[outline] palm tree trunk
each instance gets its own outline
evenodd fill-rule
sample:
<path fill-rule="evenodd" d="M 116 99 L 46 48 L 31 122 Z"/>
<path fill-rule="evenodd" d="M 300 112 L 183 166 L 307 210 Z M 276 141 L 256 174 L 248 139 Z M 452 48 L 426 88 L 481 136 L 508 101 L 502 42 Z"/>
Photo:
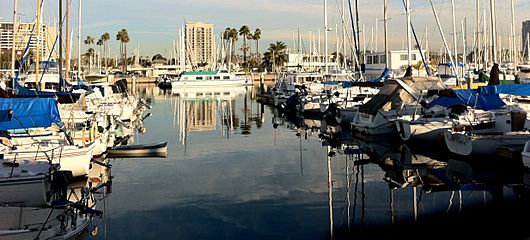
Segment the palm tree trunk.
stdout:
<path fill-rule="evenodd" d="M 127 64 L 128 66 L 127 57 L 127 50 L 126 43 L 124 43 L 124 54 L 125 60 L 124 58 L 125 62 L 124 60 L 124 67 L 126 73 L 127 71 Z"/>

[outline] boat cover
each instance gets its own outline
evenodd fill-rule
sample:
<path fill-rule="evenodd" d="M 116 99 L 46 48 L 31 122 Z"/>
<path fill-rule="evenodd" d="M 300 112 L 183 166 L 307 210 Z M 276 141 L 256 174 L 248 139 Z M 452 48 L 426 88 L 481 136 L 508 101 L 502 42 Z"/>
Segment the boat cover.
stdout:
<path fill-rule="evenodd" d="M 0 98 L 0 113 L 4 111 L 12 111 L 12 117 L 7 121 L 0 122 L 0 130 L 6 130 L 41 127 L 50 127 L 53 122 L 61 126 L 61 120 L 56 100 L 53 98 Z"/>
<path fill-rule="evenodd" d="M 458 105 L 466 105 L 478 109 L 489 110 L 496 109 L 500 108 L 505 105 L 498 95 L 494 94 L 489 94 L 481 93 L 471 89 L 466 89 L 462 90 L 454 90 L 449 98 L 444 96 L 439 97 L 434 100 L 429 104 L 429 108 L 436 105 L 447 107 Z"/>
<path fill-rule="evenodd" d="M 523 96 L 530 96 L 530 83 L 525 83 L 527 84 L 510 84 L 496 85 L 484 86 L 480 87 L 480 92 L 484 94 L 505 94 Z"/>

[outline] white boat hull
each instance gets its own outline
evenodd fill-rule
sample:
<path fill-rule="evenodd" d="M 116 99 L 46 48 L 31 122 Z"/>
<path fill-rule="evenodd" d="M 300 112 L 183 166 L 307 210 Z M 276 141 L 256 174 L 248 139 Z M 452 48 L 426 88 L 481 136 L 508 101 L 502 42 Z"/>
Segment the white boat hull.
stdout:
<path fill-rule="evenodd" d="M 246 80 L 244 79 L 237 79 L 233 80 L 201 80 L 179 81 L 175 81 L 171 82 L 172 88 L 193 87 L 197 87 L 218 86 L 243 86 L 248 85 Z"/>
<path fill-rule="evenodd" d="M 93 142 L 83 147 L 73 146 L 62 146 L 49 151 L 37 150 L 30 149 L 13 151 L 4 155 L 4 159 L 7 161 L 13 161 L 14 159 L 43 161 L 47 162 L 51 159 L 52 164 L 59 164 L 61 170 L 71 171 L 74 177 L 84 176 L 88 174 L 93 153 L 96 144 Z"/>
<path fill-rule="evenodd" d="M 469 135 L 459 132 L 444 131 L 444 140 L 449 151 L 455 154 L 465 156 L 474 155 L 483 156 L 487 155 L 492 157 L 496 156 L 498 147 L 506 145 L 520 145 L 525 143 L 530 137 L 530 133 L 525 132 L 509 134 L 495 135 L 486 134 L 482 135 Z"/>
<path fill-rule="evenodd" d="M 453 122 L 443 121 L 425 121 L 419 122 L 400 120 L 396 120 L 395 124 L 398 134 L 403 141 L 436 141 L 438 137 L 445 131 L 453 126 Z"/>

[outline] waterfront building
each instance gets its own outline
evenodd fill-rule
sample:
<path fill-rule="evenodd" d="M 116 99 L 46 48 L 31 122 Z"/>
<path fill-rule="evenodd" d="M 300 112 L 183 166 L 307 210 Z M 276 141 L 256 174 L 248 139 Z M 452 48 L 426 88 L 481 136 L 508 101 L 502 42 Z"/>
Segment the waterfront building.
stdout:
<path fill-rule="evenodd" d="M 325 67 L 325 57 L 324 55 L 313 53 L 315 54 L 295 53 L 290 53 L 286 55 L 288 59 L 286 63 L 284 63 L 284 67 L 289 71 L 324 71 Z M 332 55 L 328 55 L 328 70 L 331 71 L 338 68 L 339 64 L 333 59 L 336 58 Z"/>
<path fill-rule="evenodd" d="M 187 22 L 185 26 L 185 43 L 186 61 L 186 65 L 190 65 L 195 66 L 201 65 L 214 66 L 215 48 L 214 28 L 214 24 L 205 23 L 201 22 Z"/>
<path fill-rule="evenodd" d="M 38 40 L 43 53 L 42 58 L 48 58 L 55 42 L 56 34 L 56 27 L 43 25 L 41 30 L 42 36 L 36 37 L 34 33 L 32 36 L 32 30 L 35 23 L 18 23 L 15 40 L 13 36 L 13 22 L 0 22 L 0 45 L 1 55 L 5 56 L 7 55 L 11 55 L 11 52 L 13 41 L 15 41 L 15 50 L 17 55 L 17 59 L 20 59 L 29 39 L 29 48 L 32 54 L 35 54 L 36 45 Z M 56 53 L 52 53 L 51 59 L 57 59 Z M 35 29 L 33 32 L 36 33 Z M 5 68 L 5 63 L 3 64 Z"/>
<path fill-rule="evenodd" d="M 367 80 L 372 80 L 380 77 L 383 72 L 385 68 L 386 60 L 386 56 L 384 52 L 380 52 L 378 53 L 366 53 L 366 60 L 365 71 L 364 75 Z M 389 69 L 392 73 L 392 77 L 402 77 L 405 73 L 408 66 L 408 55 L 407 50 L 389 50 Z M 427 75 L 422 63 L 421 64 L 422 59 L 419 50 L 415 49 L 411 51 L 411 59 L 412 65 L 420 66 L 419 70 L 413 68 L 413 75 L 418 76 L 425 76 Z M 423 51 L 424 57 L 426 52 Z"/>

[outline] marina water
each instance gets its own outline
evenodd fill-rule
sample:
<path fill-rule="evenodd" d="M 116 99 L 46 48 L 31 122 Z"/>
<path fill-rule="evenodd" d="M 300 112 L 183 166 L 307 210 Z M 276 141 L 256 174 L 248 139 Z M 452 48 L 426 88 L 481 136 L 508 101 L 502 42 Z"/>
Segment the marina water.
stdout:
<path fill-rule="evenodd" d="M 347 129 L 328 128 L 320 121 L 308 119 L 290 119 L 280 116 L 273 107 L 256 102 L 257 87 L 213 91 L 208 93 L 186 92 L 172 92 L 153 85 L 139 85 L 136 92 L 152 106 L 152 115 L 144 120 L 143 126 L 131 141 L 138 144 L 168 141 L 168 158 L 134 158 L 112 159 L 112 192 L 103 204 L 97 206 L 105 213 L 94 236 L 85 235 L 86 239 L 381 239 L 389 237 L 415 239 L 425 238 L 436 239 L 493 239 L 494 234 L 504 239 L 527 239 L 530 235 L 527 226 L 530 184 L 528 171 L 520 162 L 493 158 L 478 162 L 461 159 L 437 159 L 437 146 L 417 148 L 390 141 L 365 142 L 351 138 Z"/>

